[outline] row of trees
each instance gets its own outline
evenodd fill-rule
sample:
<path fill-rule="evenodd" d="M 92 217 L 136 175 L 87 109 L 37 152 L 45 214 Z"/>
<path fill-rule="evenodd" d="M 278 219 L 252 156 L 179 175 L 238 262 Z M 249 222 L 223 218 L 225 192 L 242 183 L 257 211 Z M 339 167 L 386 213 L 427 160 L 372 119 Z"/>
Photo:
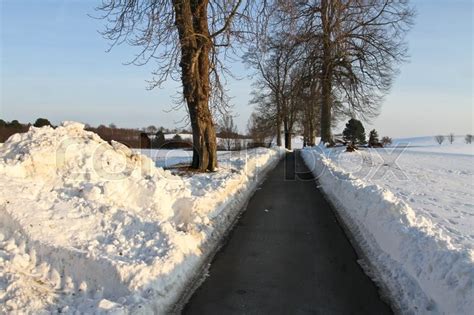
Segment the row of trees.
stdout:
<path fill-rule="evenodd" d="M 21 129 L 24 127 L 28 127 L 32 125 L 30 123 L 24 124 L 21 123 L 17 120 L 13 120 L 9 122 L 6 121 L 2 119 L 0 119 L 0 128 L 6 128 Z M 52 125 L 48 119 L 43 118 L 39 118 L 34 122 L 33 126 L 35 127 L 52 126 Z"/>
<path fill-rule="evenodd" d="M 5 142 L 8 138 L 14 134 L 19 133 L 26 132 L 32 124 L 28 123 L 25 124 L 21 123 L 17 120 L 13 120 L 9 122 L 2 119 L 0 119 L 0 142 Z M 45 125 L 53 126 L 47 119 L 39 118 L 34 122 L 33 126 L 38 127 L 47 126 Z"/>
<path fill-rule="evenodd" d="M 440 145 L 447 139 L 451 145 L 452 144 L 453 144 L 455 140 L 455 135 L 452 133 L 451 132 L 448 136 L 440 135 L 435 136 L 435 141 Z M 464 139 L 464 140 L 466 144 L 471 144 L 472 142 L 472 138 L 473 138 L 472 134 L 467 134 Z"/>
<path fill-rule="evenodd" d="M 268 32 L 264 39 L 253 47 L 244 57 L 247 63 L 257 69 L 258 75 L 252 103 L 256 104 L 256 114 L 264 129 L 271 127 L 276 135 L 278 145 L 283 144 L 280 135 L 283 130 L 285 147 L 291 148 L 291 136 L 297 127 L 302 132 L 307 144 L 313 145 L 316 134 L 320 134 L 322 142 L 333 143 L 331 128 L 344 117 L 357 117 L 368 119 L 375 117 L 382 99 L 390 88 L 399 63 L 405 60 L 406 52 L 404 37 L 411 24 L 413 13 L 406 1 L 388 0 L 359 1 L 321 0 L 312 2 L 302 1 L 290 1 L 277 5 L 270 19 Z"/>
<path fill-rule="evenodd" d="M 152 60 L 158 64 L 150 88 L 158 86 L 170 77 L 181 80 L 184 99 L 193 133 L 193 168 L 212 171 L 217 167 L 215 113 L 224 110 L 228 100 L 225 95 L 221 75 L 228 70 L 223 62 L 228 55 L 236 52 L 235 48 L 247 52 L 245 60 L 258 71 L 257 91 L 254 99 L 258 109 L 249 129 L 256 130 L 271 129 L 277 138 L 277 143 L 281 145 L 280 131 L 284 131 L 286 147 L 290 147 L 292 131 L 298 124 L 303 127 L 306 139 L 312 144 L 315 133 L 320 133 L 324 142 L 332 142 L 331 127 L 341 114 L 369 117 L 375 115 L 381 98 L 389 89 L 398 64 L 405 58 L 404 36 L 411 23 L 412 13 L 407 0 L 317 0 L 313 1 L 199 0 L 103 0 L 99 9 L 109 24 L 102 34 L 114 45 L 125 42 L 141 48 L 133 63 L 143 64 Z"/>

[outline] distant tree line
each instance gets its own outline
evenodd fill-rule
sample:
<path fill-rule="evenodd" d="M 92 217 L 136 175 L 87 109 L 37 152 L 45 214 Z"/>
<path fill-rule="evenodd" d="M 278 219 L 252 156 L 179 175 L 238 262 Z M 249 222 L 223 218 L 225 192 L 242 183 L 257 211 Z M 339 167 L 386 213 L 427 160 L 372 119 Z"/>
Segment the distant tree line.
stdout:
<path fill-rule="evenodd" d="M 131 148 L 164 149 L 172 149 L 179 148 L 192 149 L 193 145 L 190 137 L 183 137 L 179 135 L 193 134 L 189 130 L 185 129 L 158 127 L 152 125 L 138 129 L 139 128 L 120 128 L 114 122 L 107 125 L 102 124 L 95 127 L 85 123 L 85 130 L 91 131 L 97 134 L 104 140 L 108 142 L 115 141 L 121 142 Z M 223 118 L 219 125 L 217 135 L 220 139 L 218 145 L 220 150 L 239 150 L 245 146 L 243 140 L 248 139 L 249 136 L 239 134 L 233 120 L 232 116 L 228 115 Z M 31 126 L 38 127 L 50 126 L 55 128 L 49 120 L 45 118 L 38 118 L 33 124 L 29 123 L 21 123 L 17 120 L 7 121 L 0 119 L 0 142 L 5 142 L 12 134 L 27 132 Z M 173 137 L 166 139 L 165 135 L 169 135 L 174 133 Z"/>
<path fill-rule="evenodd" d="M 29 123 L 25 124 L 21 123 L 17 120 L 13 120 L 8 122 L 0 118 L 0 142 L 5 142 L 8 138 L 14 134 L 26 132 L 31 126 L 38 127 L 49 126 L 53 127 L 51 123 L 47 119 L 43 118 L 38 118 L 33 125 Z"/>
<path fill-rule="evenodd" d="M 440 145 L 447 139 L 450 144 L 453 144 L 455 140 L 455 136 L 454 133 L 451 133 L 446 136 L 442 135 L 436 135 L 434 138 L 436 142 Z M 467 144 L 471 144 L 472 142 L 472 134 L 467 134 L 464 138 L 465 143 Z"/>
<path fill-rule="evenodd" d="M 110 142 L 113 140 L 120 142 L 132 148 L 156 148 L 193 147 L 190 141 L 175 137 L 166 141 L 161 141 L 159 135 L 161 132 L 164 140 L 164 133 L 191 133 L 183 128 L 182 130 L 151 126 L 139 129 L 127 128 L 119 128 L 115 123 L 111 123 L 107 126 L 102 124 L 97 127 L 93 127 L 88 124 L 85 125 L 85 129 L 96 133 L 104 140 Z M 31 126 L 39 128 L 46 126 L 55 127 L 47 118 L 38 118 L 33 124 L 29 123 L 21 123 L 17 120 L 7 121 L 0 119 L 0 142 L 5 142 L 8 138 L 14 134 L 27 132 Z"/>

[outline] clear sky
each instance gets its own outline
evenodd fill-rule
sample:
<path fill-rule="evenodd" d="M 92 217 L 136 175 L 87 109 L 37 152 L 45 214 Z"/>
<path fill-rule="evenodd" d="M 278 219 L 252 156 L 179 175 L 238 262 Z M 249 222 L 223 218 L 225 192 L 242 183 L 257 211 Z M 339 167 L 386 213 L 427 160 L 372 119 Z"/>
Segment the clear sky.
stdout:
<path fill-rule="evenodd" d="M 142 127 L 150 125 L 170 127 L 184 127 L 180 120 L 186 115 L 185 111 L 170 111 L 172 104 L 172 96 L 181 91 L 178 83 L 169 82 L 163 88 L 150 91 L 146 90 L 146 80 L 151 78 L 153 63 L 140 67 L 123 65 L 134 56 L 135 49 L 123 45 L 106 54 L 108 43 L 96 32 L 101 29 L 103 22 L 89 18 L 99 1 L 77 0 L 0 0 L 1 23 L 0 36 L 0 117 L 5 120 L 17 119 L 23 122 L 31 122 L 40 117 L 49 118 L 54 124 L 64 120 L 76 120 L 89 123 L 93 125 L 113 123 L 125 127 Z M 396 137 L 429 135 L 453 132 L 457 134 L 474 133 L 473 122 L 473 36 L 473 0 L 419 0 L 411 2 L 417 9 L 416 23 L 408 37 L 410 52 L 410 62 L 403 65 L 392 90 L 382 105 L 381 115 L 367 128 L 375 127 L 381 135 Z M 240 131 L 245 131 L 248 117 L 252 110 L 248 103 L 252 80 L 247 78 L 242 80 L 230 80 L 227 87 L 233 97 L 234 111 Z M 231 65 L 237 75 L 243 77 L 250 73 L 239 62 Z"/>

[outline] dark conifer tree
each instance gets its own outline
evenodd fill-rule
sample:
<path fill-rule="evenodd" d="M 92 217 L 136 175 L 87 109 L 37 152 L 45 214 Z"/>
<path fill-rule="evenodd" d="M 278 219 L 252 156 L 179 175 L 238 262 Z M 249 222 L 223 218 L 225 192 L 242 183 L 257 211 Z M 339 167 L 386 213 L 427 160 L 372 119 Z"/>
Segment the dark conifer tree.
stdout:
<path fill-rule="evenodd" d="M 343 132 L 343 136 L 344 140 L 349 142 L 353 145 L 365 144 L 366 143 L 366 139 L 365 130 L 362 124 L 359 120 L 353 118 L 351 119 L 350 119 L 346 125 L 346 127 Z"/>
<path fill-rule="evenodd" d="M 380 142 L 379 140 L 377 131 L 374 129 L 370 131 L 369 136 L 369 142 L 368 140 L 369 146 L 375 146 L 379 144 Z"/>

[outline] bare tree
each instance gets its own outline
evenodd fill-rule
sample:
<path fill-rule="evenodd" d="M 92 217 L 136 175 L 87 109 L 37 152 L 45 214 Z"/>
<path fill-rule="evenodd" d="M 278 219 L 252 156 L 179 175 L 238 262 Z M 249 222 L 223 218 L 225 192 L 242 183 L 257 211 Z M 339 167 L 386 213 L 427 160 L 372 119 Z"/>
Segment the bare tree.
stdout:
<path fill-rule="evenodd" d="M 152 134 L 155 134 L 158 130 L 156 126 L 152 125 L 149 126 L 145 128 L 145 132 Z"/>
<path fill-rule="evenodd" d="M 297 70 L 300 79 L 296 85 L 292 87 L 294 92 L 294 100 L 301 105 L 297 108 L 298 118 L 298 122 L 302 130 L 304 146 L 308 145 L 311 146 L 315 146 L 315 137 L 319 134 L 321 105 L 321 82 L 316 69 L 313 64 L 307 62 L 300 65 Z"/>
<path fill-rule="evenodd" d="M 331 126 L 336 104 L 344 106 L 345 113 L 349 116 L 359 115 L 363 118 L 369 118 L 378 114 L 378 107 L 383 97 L 390 89 L 393 78 L 397 71 L 397 64 L 405 60 L 406 54 L 406 46 L 404 42 L 404 37 L 412 22 L 413 12 L 408 5 L 408 0 L 371 0 L 367 1 L 353 0 L 318 0 L 310 2 L 306 1 L 285 2 L 280 9 L 292 17 L 284 20 L 292 20 L 293 25 L 300 25 L 299 33 L 301 38 L 314 43 L 309 56 L 319 67 L 319 74 L 321 82 L 321 137 L 323 142 L 332 142 Z"/>
<path fill-rule="evenodd" d="M 455 135 L 452 133 L 451 132 L 448 136 L 448 140 L 450 143 L 451 144 L 453 143 L 455 139 Z"/>
<path fill-rule="evenodd" d="M 266 103 L 276 111 L 275 119 L 275 128 L 278 147 L 282 145 L 281 136 L 282 128 L 284 133 L 285 147 L 291 150 L 291 137 L 297 116 L 297 108 L 299 104 L 295 102 L 295 97 L 298 92 L 295 88 L 296 85 L 300 84 L 301 74 L 296 72 L 295 69 L 301 59 L 298 53 L 298 44 L 291 35 L 276 29 L 276 33 L 272 34 L 268 34 L 264 44 L 260 43 L 253 46 L 245 56 L 245 61 L 256 69 L 258 74 L 258 79 L 256 85 L 257 94 L 270 96 L 274 101 Z"/>
<path fill-rule="evenodd" d="M 273 134 L 272 130 L 267 127 L 268 126 L 266 118 L 261 115 L 261 113 L 254 111 L 249 118 L 248 125 L 247 124 L 248 133 L 251 138 L 253 142 L 252 146 L 266 146 L 269 138 L 271 138 Z"/>
<path fill-rule="evenodd" d="M 136 64 L 144 64 L 151 60 L 158 62 L 150 88 L 158 86 L 170 77 L 176 79 L 180 76 L 183 88 L 183 98 L 186 103 L 193 134 L 193 156 L 192 167 L 203 171 L 208 170 L 212 171 L 217 167 L 216 142 L 216 135 L 211 106 L 225 104 L 225 93 L 219 74 L 226 70 L 220 58 L 230 47 L 232 53 L 232 43 L 236 41 L 250 40 L 252 22 L 258 22 L 264 15 L 262 2 L 257 1 L 199 0 L 102 0 L 102 4 L 98 9 L 106 14 L 102 17 L 108 21 L 108 26 L 102 34 L 112 42 L 112 46 L 125 42 L 131 45 L 140 47 L 140 51 L 132 62 Z"/>
<path fill-rule="evenodd" d="M 222 119 L 219 130 L 219 136 L 222 140 L 225 146 L 228 151 L 232 150 L 236 143 L 236 139 L 238 139 L 237 128 L 235 124 L 231 115 L 225 115 Z"/>
<path fill-rule="evenodd" d="M 275 104 L 274 94 L 263 89 L 255 89 L 252 93 L 253 97 L 250 102 L 251 104 L 255 105 L 255 109 L 250 118 L 249 117 L 248 127 L 250 135 L 255 143 L 262 143 L 266 140 L 264 138 L 275 136 L 277 137 L 277 146 L 278 144 L 278 139 L 281 146 L 281 130 L 278 126 L 281 128 L 281 123 L 277 124 L 281 114 L 278 108 Z"/>
<path fill-rule="evenodd" d="M 466 144 L 471 144 L 472 142 L 472 136 L 473 138 L 472 134 L 468 134 L 465 136 L 465 140 Z"/>
<path fill-rule="evenodd" d="M 435 141 L 440 145 L 444 142 L 445 138 L 443 135 L 438 135 L 436 136 L 435 137 Z"/>
<path fill-rule="evenodd" d="M 389 136 L 384 136 L 383 138 L 382 136 L 381 142 L 383 146 L 391 145 L 392 143 L 392 138 L 388 137 Z"/>

